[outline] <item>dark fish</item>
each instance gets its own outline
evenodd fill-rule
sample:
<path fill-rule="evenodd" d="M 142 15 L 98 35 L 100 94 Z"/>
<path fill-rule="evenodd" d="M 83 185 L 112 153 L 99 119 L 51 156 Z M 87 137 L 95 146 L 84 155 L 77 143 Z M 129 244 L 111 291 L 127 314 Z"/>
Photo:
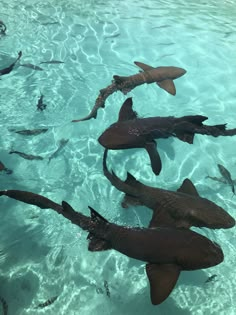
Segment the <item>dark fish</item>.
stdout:
<path fill-rule="evenodd" d="M 221 164 L 217 164 L 219 170 L 221 174 L 225 180 L 231 187 L 233 194 L 235 194 L 234 182 L 233 181 L 231 177 L 231 175 L 229 171 L 222 165 Z"/>
<path fill-rule="evenodd" d="M 2 303 L 3 315 L 8 315 L 8 305 L 6 301 L 3 297 L 0 296 L 0 302 Z"/>
<path fill-rule="evenodd" d="M 45 70 L 40 67 L 36 65 L 30 64 L 32 63 L 29 63 L 25 64 L 21 64 L 19 65 L 25 67 L 35 70 L 42 71 Z"/>
<path fill-rule="evenodd" d="M 37 105 L 37 109 L 38 111 L 42 111 L 46 109 L 47 105 L 43 103 L 44 94 L 43 96 L 42 93 L 38 101 Z"/>
<path fill-rule="evenodd" d="M 13 130 L 10 131 L 14 131 L 16 133 L 23 135 L 31 136 L 32 135 L 38 135 L 42 133 L 44 133 L 48 131 L 48 129 L 36 129 L 28 130 L 30 129 L 26 129 L 17 131 Z"/>
<path fill-rule="evenodd" d="M 52 154 L 49 158 L 49 159 L 48 163 L 50 163 L 51 159 L 55 158 L 59 153 L 62 150 L 69 140 L 70 139 L 61 139 L 59 143 L 59 145 L 55 152 L 53 153 Z"/>
<path fill-rule="evenodd" d="M 109 288 L 108 283 L 105 279 L 104 282 L 104 286 L 106 293 L 106 294 L 110 299 L 110 292 Z"/>
<path fill-rule="evenodd" d="M 49 60 L 51 61 L 45 61 L 39 63 L 41 64 L 59 64 L 64 63 L 64 61 L 54 60 Z"/>
<path fill-rule="evenodd" d="M 137 114 L 133 109 L 132 98 L 127 98 L 120 109 L 118 121 L 106 129 L 98 139 L 99 143 L 106 148 L 115 150 L 119 149 L 140 148 L 146 149 L 150 159 L 153 172 L 157 175 L 160 173 L 162 166 L 161 160 L 158 152 L 156 148 L 156 144 L 155 139 L 175 137 L 192 145 L 195 134 L 209 135 L 214 137 L 223 136 L 231 136 L 236 135 L 236 128 L 228 130 L 226 130 L 226 124 L 210 126 L 204 125 L 202 122 L 209 118 L 199 115 L 189 116 L 185 116 L 177 118 L 172 116 L 166 117 L 160 117 L 138 118 Z"/>
<path fill-rule="evenodd" d="M 21 50 L 18 54 L 18 57 L 17 58 L 10 66 L 3 69 L 0 69 L 0 76 L 3 75 L 10 73 L 13 69 L 17 61 L 21 58 L 22 54 Z"/>
<path fill-rule="evenodd" d="M 7 173 L 5 174 L 9 174 L 8 175 L 13 173 L 13 171 L 5 167 L 5 166 L 0 160 L 0 173 L 1 171 Z"/>
<path fill-rule="evenodd" d="M 59 296 L 55 296 L 51 298 L 46 301 L 46 302 L 38 304 L 36 308 L 43 308 L 48 306 L 52 304 L 58 297 Z"/>
<path fill-rule="evenodd" d="M 107 97 L 117 91 L 121 91 L 122 93 L 126 94 L 130 91 L 136 87 L 145 83 L 149 84 L 152 83 L 156 83 L 160 87 L 165 90 L 170 94 L 175 95 L 176 91 L 175 86 L 173 80 L 178 78 L 182 76 L 186 73 L 186 70 L 176 67 L 159 67 L 155 68 L 140 62 L 133 62 L 143 70 L 143 72 L 133 75 L 125 77 L 114 75 L 112 84 L 101 90 L 99 95 L 96 100 L 95 104 L 92 110 L 89 115 L 81 119 L 76 120 L 72 120 L 72 122 L 78 122 L 91 119 L 92 118 L 96 118 L 98 109 L 100 108 L 104 108 Z"/>
<path fill-rule="evenodd" d="M 216 280 L 214 279 L 218 276 L 215 274 L 213 275 L 208 277 L 206 281 L 204 282 L 207 283 L 212 282 L 214 280 Z"/>
<path fill-rule="evenodd" d="M 9 152 L 9 154 L 13 154 L 13 153 L 17 154 L 23 158 L 29 160 L 43 160 L 43 157 L 39 156 L 32 155 L 23 153 L 24 152 L 14 151 L 13 150 Z"/>
<path fill-rule="evenodd" d="M 209 239 L 197 233 L 190 230 L 167 227 L 151 228 L 129 228 L 110 223 L 95 211 L 91 207 L 91 218 L 75 211 L 70 205 L 63 201 L 62 206 L 42 196 L 30 192 L 14 190 L 5 190 L 0 192 L 0 196 L 7 196 L 14 199 L 38 206 L 43 209 L 48 208 L 52 209 L 83 229 L 88 231 L 89 251 L 100 251 L 110 249 L 114 249 L 130 257 L 147 262 L 146 270 L 150 284 L 150 288 L 151 300 L 153 304 L 160 304 L 166 299 L 173 289 L 178 279 L 181 270 L 194 270 L 206 268 L 213 266 L 222 262 L 224 258 L 223 253 L 219 245 L 210 241 Z"/>
<path fill-rule="evenodd" d="M 0 35 L 6 35 L 6 32 L 7 28 L 3 21 L 1 19 L 0 22 Z"/>
<path fill-rule="evenodd" d="M 235 226 L 235 219 L 228 214 L 225 210 L 217 205 L 213 202 L 205 198 L 200 197 L 193 183 L 189 179 L 185 179 L 177 192 L 148 186 L 142 183 L 129 173 L 126 180 L 124 181 L 117 177 L 114 172 L 109 172 L 106 164 L 107 154 L 107 150 L 105 150 L 103 160 L 103 170 L 105 175 L 114 187 L 125 193 L 125 198 L 123 204 L 125 207 L 131 202 L 132 204 L 134 199 L 137 204 L 142 204 L 153 210 L 153 215 L 149 227 L 156 227 L 156 223 L 159 226 L 171 226 L 176 227 L 189 228 L 193 226 L 198 227 L 206 227 L 215 229 L 220 228 L 230 228 Z"/>
<path fill-rule="evenodd" d="M 0 196 L 8 196 L 8 197 L 25 203 L 30 204 L 37 206 L 42 209 L 52 209 L 59 213 L 60 215 L 63 210 L 62 206 L 58 204 L 43 196 L 30 192 L 18 190 L 4 190 L 0 191 Z"/>

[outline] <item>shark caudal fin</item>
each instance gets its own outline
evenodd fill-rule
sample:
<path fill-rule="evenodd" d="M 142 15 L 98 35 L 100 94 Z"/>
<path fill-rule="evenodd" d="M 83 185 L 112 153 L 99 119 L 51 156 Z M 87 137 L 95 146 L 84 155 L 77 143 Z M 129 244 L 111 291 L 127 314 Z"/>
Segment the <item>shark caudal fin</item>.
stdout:
<path fill-rule="evenodd" d="M 88 250 L 91 251 L 102 251 L 107 250 L 112 248 L 109 242 L 106 240 L 102 238 L 96 236 L 96 231 L 94 232 L 90 232 L 87 237 L 87 238 L 89 241 Z M 98 229 L 101 229 L 101 224 L 104 229 L 104 224 L 110 223 L 108 221 L 95 210 L 91 207 L 89 205 L 89 207 L 91 214 L 91 219 L 94 224 L 95 222 L 95 225 L 98 225 Z"/>

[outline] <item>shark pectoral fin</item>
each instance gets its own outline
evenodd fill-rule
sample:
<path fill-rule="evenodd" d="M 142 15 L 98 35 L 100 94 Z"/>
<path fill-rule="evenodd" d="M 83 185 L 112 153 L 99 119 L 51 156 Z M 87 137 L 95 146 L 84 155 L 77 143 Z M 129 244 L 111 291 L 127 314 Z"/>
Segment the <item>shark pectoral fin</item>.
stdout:
<path fill-rule="evenodd" d="M 119 116 L 118 121 L 123 121 L 135 119 L 137 118 L 137 114 L 132 108 L 133 104 L 131 96 L 130 98 L 127 98 L 122 105 L 120 110 L 119 112 Z"/>
<path fill-rule="evenodd" d="M 105 240 L 97 238 L 97 237 L 93 235 L 95 234 L 89 233 L 87 237 L 87 238 L 89 241 L 88 250 L 91 251 L 102 251 L 107 250 L 112 248 L 110 244 Z"/>
<path fill-rule="evenodd" d="M 193 144 L 194 137 L 194 133 L 190 133 L 182 131 L 176 131 L 175 133 L 176 137 L 182 141 L 186 142 L 190 144 Z"/>
<path fill-rule="evenodd" d="M 148 65 L 140 62 L 134 61 L 134 64 L 140 68 L 144 71 L 148 71 L 149 70 L 154 69 L 154 67 Z"/>
<path fill-rule="evenodd" d="M 159 87 L 163 89 L 172 95 L 176 95 L 176 90 L 173 80 L 169 79 L 165 80 L 159 82 L 156 82 L 156 83 Z"/>
<path fill-rule="evenodd" d="M 179 192 L 199 197 L 199 194 L 196 188 L 192 182 L 187 177 L 183 182 L 179 189 L 177 189 L 177 192 Z"/>
<path fill-rule="evenodd" d="M 162 164 L 161 159 L 156 147 L 156 142 L 154 141 L 150 141 L 152 142 L 148 142 L 145 144 L 145 148 L 149 156 L 151 164 L 152 169 L 155 175 L 159 175 L 159 172 L 160 174 L 162 168 Z"/>
<path fill-rule="evenodd" d="M 123 208 L 127 208 L 131 205 L 132 206 L 143 205 L 143 204 L 138 198 L 138 197 L 133 196 L 126 194 L 125 195 L 121 203 L 121 204 Z"/>
<path fill-rule="evenodd" d="M 174 264 L 150 264 L 150 263 L 146 265 L 146 272 L 149 280 L 150 286 L 150 293 L 151 301 L 153 305 L 157 305 L 163 302 L 170 294 L 175 286 L 179 276 L 181 270 L 179 266 Z"/>

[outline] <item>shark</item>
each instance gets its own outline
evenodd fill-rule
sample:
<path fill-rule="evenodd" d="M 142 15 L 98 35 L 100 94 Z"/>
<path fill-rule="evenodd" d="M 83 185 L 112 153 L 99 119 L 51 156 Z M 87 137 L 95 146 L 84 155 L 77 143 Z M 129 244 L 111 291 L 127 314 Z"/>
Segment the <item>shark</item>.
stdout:
<path fill-rule="evenodd" d="M 119 112 L 118 120 L 107 128 L 99 137 L 98 141 L 103 147 L 114 150 L 136 148 L 144 148 L 147 152 L 149 156 L 153 172 L 157 175 L 161 172 L 162 164 L 160 156 L 157 149 L 156 139 L 174 137 L 184 142 L 191 144 L 193 144 L 195 134 L 207 135 L 215 137 L 222 136 L 231 136 L 236 135 L 236 128 L 232 129 L 226 130 L 226 124 L 224 124 L 209 126 L 202 123 L 209 118 L 201 115 L 196 115 L 177 117 L 171 116 L 163 117 L 157 116 L 155 117 L 139 118 L 137 113 L 133 109 L 133 102 L 131 97 L 125 100 Z"/>
<path fill-rule="evenodd" d="M 231 228 L 235 226 L 235 219 L 222 208 L 215 203 L 207 199 L 200 196 L 196 188 L 189 178 L 185 179 L 177 190 L 178 191 L 172 191 L 146 185 L 137 180 L 134 176 L 128 173 L 125 181 L 121 180 L 113 171 L 109 172 L 106 163 L 108 150 L 106 149 L 103 156 L 103 172 L 106 177 L 115 188 L 125 193 L 124 199 L 122 203 L 123 207 L 127 207 L 129 204 L 144 205 L 153 211 L 152 218 L 148 227 L 156 227 L 156 223 L 159 226 L 170 226 L 182 228 L 200 227 L 205 227 L 213 229 L 227 228 Z"/>
<path fill-rule="evenodd" d="M 94 106 L 91 111 L 86 117 L 79 119 L 72 120 L 72 122 L 78 122 L 88 120 L 92 118 L 96 118 L 98 109 L 105 107 L 105 102 L 108 97 L 115 92 L 120 91 L 125 95 L 136 87 L 144 84 L 148 84 L 155 83 L 161 88 L 168 92 L 169 94 L 174 95 L 176 94 L 176 89 L 173 80 L 174 80 L 182 76 L 186 73 L 186 70 L 182 68 L 171 66 L 153 67 L 144 63 L 135 61 L 135 65 L 142 69 L 139 73 L 129 76 L 124 76 L 114 75 L 112 83 L 105 88 L 101 89 Z"/>
<path fill-rule="evenodd" d="M 87 238 L 89 242 L 88 246 L 88 250 L 93 252 L 113 249 L 131 258 L 146 262 L 146 271 L 150 285 L 150 295 L 152 304 L 157 305 L 161 303 L 166 299 L 173 289 L 181 271 L 186 270 L 190 271 L 212 267 L 223 262 L 224 256 L 222 249 L 217 243 L 198 233 L 187 229 L 169 227 L 145 228 L 129 227 L 112 223 L 107 220 L 95 210 L 89 206 L 91 215 L 87 216 L 80 212 L 74 210 L 66 201 L 62 201 L 61 205 L 43 196 L 31 192 L 15 190 L 4 190 L 0 192 L 0 196 L 6 196 L 26 203 L 35 205 L 43 209 L 51 208 L 77 226 L 88 232 Z"/>

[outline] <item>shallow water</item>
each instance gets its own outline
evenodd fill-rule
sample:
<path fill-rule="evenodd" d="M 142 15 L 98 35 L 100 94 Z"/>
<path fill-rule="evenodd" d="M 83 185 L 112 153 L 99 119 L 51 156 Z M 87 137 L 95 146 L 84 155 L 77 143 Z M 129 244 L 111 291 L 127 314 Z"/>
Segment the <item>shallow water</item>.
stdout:
<path fill-rule="evenodd" d="M 99 109 L 97 119 L 72 124 L 71 119 L 78 119 L 87 115 L 93 106 L 100 89 L 110 84 L 114 74 L 131 75 L 139 71 L 133 62 L 137 60 L 155 66 L 171 65 L 185 68 L 188 73 L 175 81 L 177 94 L 173 97 L 154 84 L 139 86 L 127 95 L 133 97 L 134 107 L 141 117 L 196 114 L 208 116 L 207 124 L 227 123 L 228 128 L 236 127 L 235 113 L 236 41 L 236 1 L 203 1 L 117 1 L 12 1 L 2 0 L 0 18 L 7 26 L 7 35 L 0 38 L 0 69 L 8 66 L 17 56 L 18 51 L 22 50 L 21 63 L 30 63 L 41 66 L 44 71 L 37 71 L 17 65 L 11 73 L 0 78 L 0 160 L 15 173 L 11 175 L 0 174 L 0 189 L 20 189 L 39 193 L 59 203 L 64 200 L 72 204 L 76 209 L 88 214 L 87 205 L 92 206 L 108 219 L 119 224 L 138 226 L 148 225 L 151 212 L 144 207 L 121 209 L 122 194 L 109 184 L 102 171 L 103 149 L 96 140 L 104 129 L 117 120 L 119 109 L 126 97 L 120 91 L 107 98 L 105 110 Z M 0 231 L 0 294 L 8 302 L 10 315 L 37 314 L 84 314 L 108 315 L 179 314 L 235 314 L 235 229 L 223 230 L 195 229 L 223 246 L 225 257 L 224 263 L 209 269 L 182 273 L 177 285 L 167 300 L 159 306 L 151 306 L 148 283 L 143 264 L 114 251 L 92 253 L 87 250 L 86 233 L 50 210 L 44 210 L 2 197 L 0 201 L 1 216 Z M 109 155 L 109 164 L 123 179 L 127 170 L 147 184 L 175 191 L 181 184 L 184 178 L 189 177 L 195 184 L 201 196 L 208 198 L 224 208 L 234 217 L 236 200 L 228 186 L 205 178 L 208 175 L 219 177 L 217 163 L 223 164 L 236 179 L 234 148 L 236 137 L 222 137 L 216 138 L 196 135 L 193 146 L 173 138 L 158 141 L 164 169 L 157 178 L 151 171 L 148 158 L 144 150 L 113 151 Z M 24 129 L 49 128 L 46 133 L 29 137 L 23 136 L 10 131 Z M 7 154 L 12 149 L 45 157 L 42 161 L 30 161 L 13 154 Z M 61 138 L 69 139 L 67 145 L 49 164 L 47 159 L 56 149 Z M 36 105 L 41 92 L 48 107 L 42 112 L 36 111 Z M 57 300 L 51 305 L 41 310 L 34 307 L 58 294 Z M 63 64 L 39 64 L 50 59 L 63 60 Z M 203 283 L 212 274 L 217 274 L 217 281 L 207 284 Z M 110 297 L 107 296 L 104 281 L 108 283 Z"/>

